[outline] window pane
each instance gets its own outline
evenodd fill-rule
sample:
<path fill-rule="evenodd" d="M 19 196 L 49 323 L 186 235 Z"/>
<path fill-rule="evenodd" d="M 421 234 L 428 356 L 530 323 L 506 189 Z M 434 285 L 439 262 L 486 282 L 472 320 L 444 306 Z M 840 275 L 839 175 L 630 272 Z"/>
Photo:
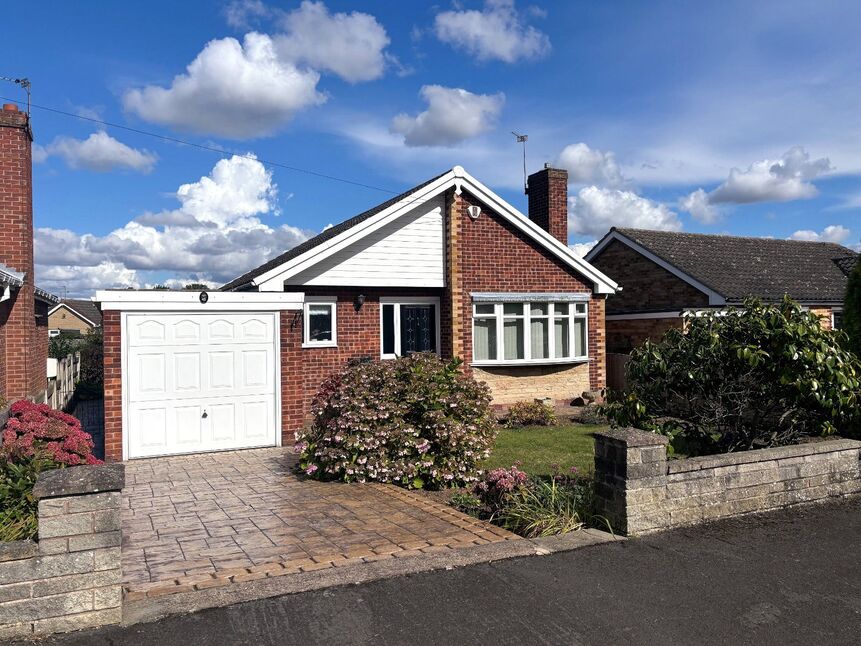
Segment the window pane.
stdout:
<path fill-rule="evenodd" d="M 395 354 L 395 331 L 394 316 L 395 304 L 383 304 L 382 309 L 382 353 L 388 355 Z"/>
<path fill-rule="evenodd" d="M 554 312 L 555 316 L 568 316 L 569 312 L 569 303 L 554 303 Z"/>
<path fill-rule="evenodd" d="M 401 356 L 414 352 L 436 352 L 435 305 L 400 305 Z"/>
<path fill-rule="evenodd" d="M 531 332 L 531 359 L 541 359 L 548 358 L 549 354 L 549 320 L 545 318 L 543 319 L 532 319 L 530 324 Z"/>
<path fill-rule="evenodd" d="M 522 316 L 524 311 L 522 303 L 512 303 L 508 304 L 503 304 L 503 311 L 505 316 L 513 315 Z"/>
<path fill-rule="evenodd" d="M 332 305 L 328 304 L 311 304 L 309 307 L 309 333 L 308 338 L 310 342 L 315 342 L 330 341 L 333 339 L 332 328 Z"/>
<path fill-rule="evenodd" d="M 530 310 L 532 316 L 547 316 L 549 309 L 549 305 L 546 303 L 532 303 Z"/>
<path fill-rule="evenodd" d="M 566 358 L 571 356 L 570 349 L 570 319 L 566 317 L 564 318 L 556 318 L 554 322 L 555 346 L 555 358 Z"/>
<path fill-rule="evenodd" d="M 833 330 L 839 330 L 843 329 L 843 311 L 833 311 Z"/>
<path fill-rule="evenodd" d="M 474 323 L 474 357 L 476 361 L 487 360 L 495 360 L 497 356 L 496 319 L 477 319 Z"/>
<path fill-rule="evenodd" d="M 585 314 L 586 312 L 586 304 L 576 304 L 575 306 L 577 315 L 578 314 Z"/>
<path fill-rule="evenodd" d="M 495 305 L 492 303 L 486 303 L 484 304 L 475 304 L 475 310 L 476 314 L 489 315 L 493 315 L 495 312 Z"/>
<path fill-rule="evenodd" d="M 575 343 L 575 356 L 580 357 L 585 356 L 586 342 L 586 323 L 585 319 L 575 319 L 574 323 Z"/>
<path fill-rule="evenodd" d="M 503 342 L 504 348 L 504 360 L 510 360 L 525 359 L 524 348 L 524 322 L 522 319 L 504 320 L 504 338 Z"/>

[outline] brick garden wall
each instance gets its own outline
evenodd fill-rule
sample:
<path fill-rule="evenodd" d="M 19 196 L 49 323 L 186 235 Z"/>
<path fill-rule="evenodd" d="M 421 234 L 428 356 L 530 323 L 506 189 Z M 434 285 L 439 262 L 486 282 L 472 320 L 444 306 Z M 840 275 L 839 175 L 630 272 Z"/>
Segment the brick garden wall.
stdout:
<path fill-rule="evenodd" d="M 104 395 L 104 421 L 105 461 L 122 461 L 122 395 L 121 340 L 121 312 L 113 310 L 103 311 Z"/>
<path fill-rule="evenodd" d="M 122 618 L 121 523 L 121 490 L 124 484 L 123 465 L 103 465 L 74 467 L 41 473 L 33 494 L 39 499 L 39 541 L 17 541 L 0 544 L 0 642 L 10 639 L 79 629 L 120 622 Z"/>
<path fill-rule="evenodd" d="M 860 441 L 837 439 L 790 446 L 676 460 L 667 460 L 667 438 L 635 429 L 618 429 L 596 434 L 595 453 L 596 495 L 600 512 L 617 529 L 627 534 L 645 534 L 672 528 L 861 492 Z"/>

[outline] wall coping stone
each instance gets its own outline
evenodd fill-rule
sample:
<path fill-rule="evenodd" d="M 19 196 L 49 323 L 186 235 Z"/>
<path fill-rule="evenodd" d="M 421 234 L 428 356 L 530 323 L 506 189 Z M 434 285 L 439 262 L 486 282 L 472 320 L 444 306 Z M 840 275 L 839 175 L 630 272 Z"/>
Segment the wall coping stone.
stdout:
<path fill-rule="evenodd" d="M 76 466 L 42 472 L 38 477 L 33 490 L 34 498 L 43 499 L 121 490 L 125 484 L 125 474 L 124 465 L 119 463 L 111 464 L 89 465 Z"/>
<path fill-rule="evenodd" d="M 630 427 L 626 428 L 617 428 L 604 431 L 596 432 L 595 435 L 611 439 L 631 447 L 658 446 L 667 446 L 669 441 L 668 438 L 659 434 Z"/>
<path fill-rule="evenodd" d="M 673 460 L 668 460 L 668 474 L 682 473 L 750 463 L 771 461 L 831 452 L 856 449 L 861 449 L 861 441 L 845 439 L 832 439 L 816 442 L 809 442 L 801 444 L 779 447 L 741 451 L 723 454 Z"/>
<path fill-rule="evenodd" d="M 38 555 L 39 551 L 38 544 L 32 540 L 28 539 L 26 540 L 21 540 L 5 542 L 0 542 L 0 562 L 23 559 L 32 557 Z"/>

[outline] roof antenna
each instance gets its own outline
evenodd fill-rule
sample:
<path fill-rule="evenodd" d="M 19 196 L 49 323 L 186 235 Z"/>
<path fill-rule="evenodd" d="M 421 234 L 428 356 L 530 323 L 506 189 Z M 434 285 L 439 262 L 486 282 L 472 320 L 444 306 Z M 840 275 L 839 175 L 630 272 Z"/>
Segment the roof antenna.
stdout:
<path fill-rule="evenodd" d="M 528 193 L 527 179 L 526 168 L 526 143 L 528 139 L 528 135 L 524 134 L 520 134 L 516 132 L 512 131 L 512 133 L 516 138 L 516 142 L 523 144 L 522 148 L 523 152 L 523 168 L 524 188 L 524 192 Z"/>
<path fill-rule="evenodd" d="M 18 85 L 27 93 L 27 115 L 30 116 L 31 106 L 31 84 L 28 78 L 15 78 L 0 76 L 0 81 L 7 81 Z"/>

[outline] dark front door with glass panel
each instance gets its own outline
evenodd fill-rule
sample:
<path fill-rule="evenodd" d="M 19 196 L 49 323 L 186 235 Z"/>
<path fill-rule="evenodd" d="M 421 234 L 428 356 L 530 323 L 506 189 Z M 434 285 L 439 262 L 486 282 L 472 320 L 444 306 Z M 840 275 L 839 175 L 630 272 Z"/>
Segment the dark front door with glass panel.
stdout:
<path fill-rule="evenodd" d="M 398 303 L 382 305 L 382 352 L 384 356 L 404 356 L 414 352 L 437 352 L 436 341 L 437 336 L 436 325 L 436 305 L 430 304 L 417 304 Z"/>

